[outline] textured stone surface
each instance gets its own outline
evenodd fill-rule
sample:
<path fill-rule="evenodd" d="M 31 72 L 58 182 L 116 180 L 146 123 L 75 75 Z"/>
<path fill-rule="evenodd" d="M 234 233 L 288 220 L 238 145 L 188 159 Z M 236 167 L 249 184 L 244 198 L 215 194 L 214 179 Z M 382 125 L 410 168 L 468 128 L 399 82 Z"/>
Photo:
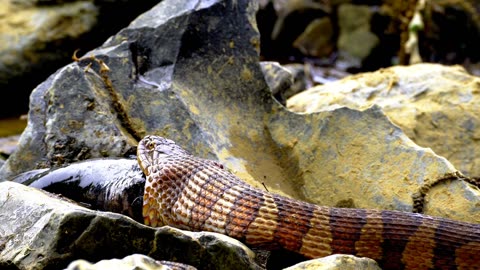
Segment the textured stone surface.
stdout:
<path fill-rule="evenodd" d="M 444 173 L 456 170 L 445 159 L 437 156 L 429 149 L 419 147 L 406 137 L 400 129 L 391 123 L 377 105 L 364 111 L 360 111 L 344 108 L 312 114 L 300 115 L 290 118 L 278 113 L 277 117 L 284 123 L 288 120 L 287 124 L 271 125 L 271 134 L 283 134 L 275 138 L 277 144 L 290 149 L 290 158 L 299 157 L 289 164 L 297 164 L 296 168 L 290 166 L 289 174 L 302 176 L 302 182 L 297 182 L 298 191 L 308 200 L 320 204 L 347 207 L 396 209 L 406 211 L 412 211 L 412 195 L 426 182 L 437 178 Z M 462 196 L 466 193 L 473 206 L 478 200 L 477 192 L 462 181 L 462 190 L 448 190 L 454 183 L 446 183 L 448 197 L 456 193 Z M 457 212 L 455 218 L 477 222 L 479 217 L 463 212 Z M 315 128 L 304 125 L 300 118 L 306 118 Z"/>
<path fill-rule="evenodd" d="M 10 76 L 29 68 L 28 64 L 39 62 L 43 58 L 41 54 L 33 54 L 37 50 L 41 50 L 41 47 L 54 40 L 58 41 L 67 38 L 77 38 L 92 28 L 95 24 L 98 10 L 91 1 L 78 1 L 58 6 L 53 5 L 51 6 L 36 7 L 34 3 L 29 4 L 10 1 L 2 1 L 0 12 L 3 15 L 1 19 L 2 23 L 0 29 L 0 37 L 2 41 L 0 47 L 1 52 L 0 59 L 1 66 L 0 82 L 4 83 Z M 52 57 L 54 56 L 43 55 L 43 57 Z M 68 24 L 64 22 L 68 19 Z"/>
<path fill-rule="evenodd" d="M 306 261 L 284 269 L 287 270 L 312 270 L 316 269 L 321 270 L 382 270 L 375 261 L 371 259 L 365 258 L 360 258 L 350 255 L 332 255 L 323 258 Z"/>
<path fill-rule="evenodd" d="M 256 269 L 257 265 L 253 261 L 253 252 L 239 242 L 223 235 L 203 232 L 199 233 L 186 232 L 170 227 L 164 227 L 156 229 L 139 224 L 131 219 L 116 213 L 93 211 L 71 203 L 53 197 L 42 191 L 11 182 L 2 182 L 0 186 L 0 221 L 0 269 L 60 269 L 67 266 L 70 262 L 76 259 L 83 259 L 94 262 L 104 259 L 115 258 L 120 258 L 136 253 L 148 255 L 158 260 L 175 260 L 194 266 L 200 269 L 223 269 L 226 264 L 238 269 Z"/>
<path fill-rule="evenodd" d="M 468 175 L 475 176 L 480 175 L 479 165 L 480 161 L 477 154 L 480 150 L 479 137 L 480 118 L 478 114 L 480 110 L 480 98 L 479 79 L 466 73 L 462 67 L 450 67 L 433 64 L 420 64 L 411 66 L 399 66 L 349 77 L 336 82 L 313 88 L 297 95 L 288 100 L 287 104 L 289 108 L 297 112 L 310 113 L 322 111 L 328 111 L 344 106 L 355 109 L 364 109 L 375 104 L 380 105 L 387 116 L 397 125 L 414 141 L 419 145 L 432 148 L 437 153 L 445 157 L 459 169 Z M 477 207 L 479 190 L 461 182 L 456 182 L 437 186 L 432 189 L 427 199 L 426 213 L 450 217 L 455 217 L 457 212 L 465 212 L 464 220 L 480 220 Z M 402 164 L 409 163 L 399 154 L 398 159 L 403 159 Z M 403 183 L 397 183 L 399 186 L 409 182 L 407 177 Z M 433 178 L 427 177 L 426 181 L 431 182 Z M 418 163 L 411 159 L 412 165 Z M 395 156 L 390 158 L 395 161 Z"/>
<path fill-rule="evenodd" d="M 36 78 L 35 73 L 41 73 L 40 66 L 44 63 L 52 63 L 68 56 L 73 52 L 61 52 L 53 44 L 57 41 L 57 46 L 63 42 L 66 43 L 68 39 L 75 40 L 93 28 L 97 21 L 98 9 L 91 1 L 79 1 L 67 3 L 60 5 L 35 6 L 34 2 L 19 2 L 4 0 L 0 6 L 0 87 L 6 96 L 2 104 L 10 104 L 15 101 L 23 104 L 31 89 L 24 89 L 18 86 L 26 85 L 19 78 L 23 75 L 30 73 L 32 78 Z M 8 115 L 10 109 L 18 113 L 18 109 L 3 105 L 0 111 L 0 115 Z M 15 83 L 18 87 L 12 88 L 10 84 Z"/>
<path fill-rule="evenodd" d="M 82 54 L 88 50 L 97 46 L 106 38 L 126 25 L 137 15 L 151 7 L 159 1 L 153 0 L 146 0 L 141 2 L 127 0 L 115 1 L 103 0 L 99 1 L 81 0 L 72 1 L 50 0 L 2 0 L 0 6 L 0 87 L 3 97 L 0 108 L 0 116 L 17 116 L 26 112 L 28 101 L 28 96 L 33 88 L 58 68 L 70 62 L 74 51 L 80 49 Z"/>

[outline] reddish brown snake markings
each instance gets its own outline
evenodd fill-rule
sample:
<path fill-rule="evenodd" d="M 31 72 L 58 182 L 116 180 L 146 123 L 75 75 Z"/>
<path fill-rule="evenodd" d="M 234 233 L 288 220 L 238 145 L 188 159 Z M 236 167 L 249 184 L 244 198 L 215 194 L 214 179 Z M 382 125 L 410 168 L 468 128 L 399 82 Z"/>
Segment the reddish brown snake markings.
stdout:
<path fill-rule="evenodd" d="M 152 226 L 168 225 L 193 231 L 209 231 L 221 233 L 240 240 L 248 245 L 267 248 L 282 248 L 299 253 L 309 258 L 316 258 L 334 254 L 348 254 L 375 259 L 385 269 L 480 269 L 480 224 L 472 224 L 436 217 L 397 211 L 337 208 L 319 206 L 273 194 L 250 186 L 238 178 L 215 161 L 198 158 L 190 154 L 172 141 L 158 136 L 147 136 L 138 144 L 138 161 L 147 178 L 145 189 L 143 213 L 146 224 Z"/>

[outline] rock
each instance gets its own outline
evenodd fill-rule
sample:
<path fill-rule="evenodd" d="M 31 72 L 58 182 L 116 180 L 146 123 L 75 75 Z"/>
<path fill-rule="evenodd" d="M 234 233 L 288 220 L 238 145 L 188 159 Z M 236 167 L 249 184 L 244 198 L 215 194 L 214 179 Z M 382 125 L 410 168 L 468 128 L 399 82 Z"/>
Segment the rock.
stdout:
<path fill-rule="evenodd" d="M 260 68 L 258 46 L 259 37 L 255 23 L 256 4 L 250 1 L 212 1 L 206 2 L 165 0 L 133 22 L 126 28 L 80 60 L 60 69 L 32 92 L 28 125 L 20 140 L 18 151 L 10 157 L 0 171 L 0 179 L 7 179 L 17 174 L 43 165 L 47 167 L 89 158 L 109 156 L 128 156 L 134 150 L 138 140 L 147 134 L 156 134 L 173 140 L 195 155 L 217 160 L 245 181 L 259 188 L 267 187 L 269 191 L 324 205 L 334 206 L 349 201 L 351 206 L 412 211 L 412 197 L 425 183 L 457 171 L 448 161 L 429 150 L 416 145 L 376 107 L 362 111 L 345 108 L 306 115 L 292 113 L 273 99 Z M 476 215 L 459 211 L 454 218 L 478 221 Z M 463 183 L 464 194 L 474 203 L 479 198 Z M 456 191 L 446 191 L 446 197 Z"/>
<path fill-rule="evenodd" d="M 463 65 L 471 73 L 478 71 L 478 67 L 470 66 L 470 63 L 478 63 L 480 59 L 477 49 L 480 45 L 480 19 L 478 16 L 478 3 L 466 1 L 457 2 L 453 1 L 435 1 L 430 5 L 425 5 L 422 15 L 422 21 L 425 26 L 425 30 L 421 34 L 420 52 L 421 56 L 424 61 L 439 63 L 450 65 L 456 64 Z"/>
<path fill-rule="evenodd" d="M 332 8 L 329 1 L 322 1 L 302 0 L 298 1 L 282 0 L 270 0 L 268 1 L 260 1 L 260 9 L 256 17 L 258 21 L 258 27 L 261 33 L 262 47 L 262 56 L 266 59 L 285 60 L 281 62 L 291 62 L 293 56 L 301 56 L 300 51 L 292 46 L 295 41 L 305 30 L 305 29 L 313 20 L 327 16 L 331 11 Z"/>
<path fill-rule="evenodd" d="M 287 270 L 306 270 L 310 269 L 327 270 L 382 270 L 374 260 L 367 258 L 359 258 L 352 255 L 332 255 L 323 258 L 306 261 L 284 269 Z"/>
<path fill-rule="evenodd" d="M 476 159 L 475 155 L 480 149 L 476 127 L 480 125 L 480 120 L 475 114 L 478 109 L 477 101 L 480 97 L 477 87 L 478 78 L 470 75 L 460 66 L 451 67 L 435 64 L 418 64 L 410 66 L 398 66 L 385 69 L 372 73 L 366 73 L 349 77 L 343 80 L 323 86 L 313 88 L 292 98 L 288 102 L 289 109 L 298 112 L 304 112 L 308 113 L 345 106 L 357 109 L 363 109 L 375 104 L 380 106 L 395 124 L 399 125 L 408 136 L 419 145 L 430 147 L 437 153 L 444 156 L 465 174 L 476 176 L 480 175 L 480 159 Z"/>
<path fill-rule="evenodd" d="M 195 270 L 196 268 L 184 264 L 178 265 L 173 265 L 170 268 L 168 262 L 164 263 L 160 261 L 155 260 L 147 256 L 139 254 L 134 254 L 121 259 L 102 260 L 94 264 L 88 262 L 84 260 L 77 260 L 69 264 L 65 270 L 101 270 L 105 269 L 128 270 L 132 269 L 141 270 L 167 270 L 174 269 L 191 270 Z"/>
<path fill-rule="evenodd" d="M 282 105 L 286 105 L 286 98 L 285 93 L 289 92 L 294 80 L 292 73 L 287 69 L 280 65 L 278 62 L 265 61 L 260 63 L 261 68 L 265 78 L 265 80 L 272 92 L 272 94 Z"/>
<path fill-rule="evenodd" d="M 264 99 L 273 102 L 258 63 L 258 34 L 255 30 L 254 20 L 255 6 L 241 1 L 237 6 L 224 7 L 221 0 L 206 6 L 197 6 L 189 0 L 174 5 L 167 1 L 140 17 L 127 28 L 106 42 L 103 47 L 88 54 L 103 60 L 110 69 L 107 79 L 102 78 L 99 69 L 100 65 L 89 57 L 65 67 L 53 75 L 33 92 L 28 125 L 21 139 L 18 154 L 11 157 L 0 174 L 6 179 L 21 172 L 33 169 L 41 165 L 47 167 L 89 158 L 108 156 L 124 156 L 134 153 L 136 142 L 145 134 L 163 130 L 165 137 L 176 138 L 181 145 L 203 156 L 215 157 L 209 145 L 218 145 L 216 150 L 229 147 L 231 142 L 219 135 L 205 133 L 203 129 L 210 130 L 217 129 L 225 131 L 231 124 L 243 122 L 244 116 L 231 117 L 239 112 L 260 106 L 251 112 L 253 118 L 263 117 L 256 112 L 263 109 Z M 221 21 L 228 17 L 224 12 L 232 13 L 227 22 L 215 24 L 220 32 L 208 34 L 211 21 Z M 210 110 L 216 113 L 210 114 L 218 119 L 209 123 L 200 123 Z M 242 100 L 234 106 L 225 106 L 224 101 Z M 199 89 L 204 87 L 207 91 L 204 96 Z M 209 104 L 210 109 L 203 108 L 206 100 Z M 249 13 L 237 13 L 240 8 Z M 238 24 L 247 26 L 239 30 Z M 29 156 L 30 161 L 21 159 Z M 152 106 L 143 103 L 147 100 Z M 166 37 L 156 39 L 152 36 Z M 191 40 L 182 43 L 185 38 Z M 216 92 L 209 94 L 210 89 Z M 228 119 L 221 115 L 229 115 Z M 240 138 L 246 135 L 238 134 Z M 200 25 L 205 28 L 197 29 Z"/>
<path fill-rule="evenodd" d="M 259 13 L 257 17 L 260 31 L 262 35 L 262 56 L 267 60 L 276 60 L 282 62 L 312 62 L 321 66 L 332 66 L 355 73 L 374 70 L 396 64 L 413 64 L 407 60 L 413 55 L 421 57 L 424 61 L 447 64 L 461 64 L 473 74 L 477 74 L 479 57 L 476 50 L 480 44 L 480 20 L 478 14 L 478 7 L 470 1 L 435 1 L 430 4 L 417 6 L 417 2 L 331 0 L 325 1 L 303 0 L 261 0 Z M 418 48 L 420 55 L 405 51 L 411 21 L 419 17 L 426 30 L 419 33 L 420 42 Z M 415 10 L 419 11 L 414 17 Z M 313 60 L 310 56 L 316 56 Z"/>
<path fill-rule="evenodd" d="M 371 7 L 362 5 L 342 4 L 338 9 L 339 36 L 337 42 L 337 46 L 342 57 L 355 61 L 360 63 L 368 57 L 373 49 L 379 44 L 379 38 L 370 31 L 370 22 L 372 15 Z"/>
<path fill-rule="evenodd" d="M 286 64 L 282 66 L 286 69 L 292 74 L 293 78 L 293 83 L 290 87 L 284 94 L 285 98 L 287 99 L 294 95 L 307 89 L 307 85 L 313 84 L 312 83 L 308 77 L 308 75 L 306 71 L 306 68 L 304 64 Z"/>
<path fill-rule="evenodd" d="M 399 66 L 381 70 L 376 72 L 355 75 L 336 82 L 313 88 L 297 95 L 288 100 L 287 104 L 290 109 L 297 112 L 310 113 L 334 109 L 345 106 L 355 109 L 363 109 L 375 104 L 381 107 L 392 121 L 400 127 L 414 141 L 419 145 L 432 148 L 436 153 L 446 157 L 458 168 L 468 175 L 476 176 L 480 175 L 479 165 L 480 161 L 476 155 L 480 150 L 478 127 L 480 123 L 480 119 L 478 115 L 480 100 L 479 79 L 466 73 L 462 67 L 450 67 L 434 64 L 420 64 L 409 66 Z M 478 198 L 478 191 L 461 182 L 434 187 L 427 198 L 426 213 L 448 217 L 455 216 L 454 212 L 465 212 L 472 216 L 472 220 L 480 220 L 479 212 L 474 208 Z M 432 178 L 425 182 L 432 182 Z M 463 220 L 470 220 L 466 216 Z"/>
<path fill-rule="evenodd" d="M 124 0 L 120 1 L 69 1 L 51 0 L 47 1 L 39 0 L 4 0 L 0 6 L 0 89 L 2 89 L 3 99 L 0 108 L 0 116 L 16 116 L 27 111 L 28 96 L 32 89 L 58 68 L 70 62 L 73 52 L 77 49 L 84 51 L 91 49 L 102 40 L 119 30 L 121 26 L 129 23 L 135 16 L 153 6 L 158 1 L 150 0 L 140 2 Z M 11 106 L 12 101 L 21 106 Z M 110 19 L 115 16 L 115 20 Z"/>
<path fill-rule="evenodd" d="M 94 262 L 104 259 L 124 257 L 136 253 L 147 255 L 157 260 L 170 260 L 179 261 L 196 267 L 200 269 L 224 269 L 225 264 L 237 269 L 258 269 L 253 260 L 253 252 L 238 241 L 220 234 L 201 232 L 197 233 L 183 231 L 166 226 L 156 229 L 142 225 L 129 218 L 116 213 L 95 211 L 55 198 L 43 191 L 11 182 L 1 182 L 0 187 L 0 217 L 1 221 L 0 226 L 0 268 L 17 269 L 60 269 L 67 266 L 72 260 L 81 259 Z"/>
<path fill-rule="evenodd" d="M 11 135 L 13 136 L 4 137 L 0 137 L 0 155 L 6 157 L 10 156 L 16 149 L 17 147 L 18 141 L 20 137 L 20 135 Z"/>
<path fill-rule="evenodd" d="M 13 79 L 17 79 L 29 72 L 37 70 L 46 63 L 57 61 L 61 58 L 69 57 L 71 52 L 60 53 L 52 48 L 49 52 L 45 47 L 52 46 L 54 42 L 66 41 L 66 39 L 76 39 L 90 30 L 97 23 L 98 10 L 91 1 L 78 1 L 64 4 L 60 6 L 42 6 L 35 7 L 34 1 L 3 1 L 0 10 L 2 25 L 0 29 L 0 39 L 2 43 L 0 50 L 0 86 L 7 87 L 9 82 Z M 23 89 L 17 85 L 14 89 L 4 91 L 8 98 L 4 99 L 4 104 L 10 103 L 14 100 L 24 100 L 31 89 Z M 10 106 L 4 105 L 0 115 L 6 115 L 11 114 L 5 108 L 15 109 Z"/>
<path fill-rule="evenodd" d="M 308 26 L 309 19 L 305 20 L 305 16 L 313 19 L 317 16 L 327 13 L 331 11 L 331 6 L 327 3 L 318 2 L 309 0 L 292 1 L 286 0 L 273 0 L 273 5 L 277 16 L 278 16 L 271 34 L 272 40 L 278 39 L 282 33 L 287 34 L 292 26 L 298 30 L 296 32 L 304 28 L 299 28 L 298 22 L 304 24 L 306 20 Z M 298 24 L 289 24 L 287 21 L 289 16 L 294 18 L 289 22 L 296 21 Z"/>
<path fill-rule="evenodd" d="M 305 55 L 316 57 L 328 57 L 333 51 L 335 46 L 333 41 L 334 31 L 333 26 L 331 20 L 327 17 L 323 17 L 325 18 L 316 19 L 311 22 L 307 27 L 303 33 L 293 42 L 293 47 L 297 48 Z"/>

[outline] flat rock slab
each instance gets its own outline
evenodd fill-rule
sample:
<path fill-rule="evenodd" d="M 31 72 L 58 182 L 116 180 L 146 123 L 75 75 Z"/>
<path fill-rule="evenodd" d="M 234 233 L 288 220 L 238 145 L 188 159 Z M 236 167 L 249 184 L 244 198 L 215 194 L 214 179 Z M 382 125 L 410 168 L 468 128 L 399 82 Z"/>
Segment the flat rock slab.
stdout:
<path fill-rule="evenodd" d="M 238 176 L 256 187 L 263 188 L 263 183 L 271 191 L 322 205 L 388 209 L 412 211 L 412 197 L 425 183 L 457 170 L 446 159 L 435 154 L 429 149 L 417 146 L 375 106 L 364 111 L 345 108 L 309 114 L 297 114 L 288 110 L 273 99 L 265 81 L 259 63 L 259 36 L 255 21 L 256 3 L 249 1 L 181 1 L 165 0 L 83 58 L 59 70 L 33 91 L 31 100 L 28 125 L 20 140 L 19 148 L 0 170 L 0 179 L 8 179 L 19 173 L 39 167 L 48 167 L 91 158 L 107 156 L 127 156 L 133 153 L 137 143 L 145 134 L 156 134 L 173 140 L 197 156 L 219 160 Z M 479 197 L 466 183 L 445 183 L 445 196 L 467 198 L 470 205 L 477 205 Z M 465 211 L 453 212 L 448 217 L 480 223 L 479 211 L 467 206 Z M 458 203 L 453 199 L 440 207 Z"/>

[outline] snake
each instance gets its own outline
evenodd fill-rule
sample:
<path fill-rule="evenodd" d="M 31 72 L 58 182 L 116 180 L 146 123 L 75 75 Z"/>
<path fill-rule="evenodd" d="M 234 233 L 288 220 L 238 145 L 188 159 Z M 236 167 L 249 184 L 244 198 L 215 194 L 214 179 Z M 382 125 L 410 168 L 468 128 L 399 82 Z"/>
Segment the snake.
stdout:
<path fill-rule="evenodd" d="M 480 269 L 480 224 L 469 223 L 415 213 L 391 210 L 348 208 L 339 208 L 317 205 L 286 197 L 253 187 L 236 176 L 219 162 L 194 156 L 170 139 L 148 134 L 139 143 L 137 149 L 138 162 L 146 177 L 142 211 L 145 224 L 154 227 L 167 225 L 191 231 L 209 231 L 223 234 L 239 240 L 249 246 L 273 250 L 283 249 L 297 253 L 307 258 L 319 258 L 334 254 L 347 254 L 374 259 L 383 269 Z"/>

